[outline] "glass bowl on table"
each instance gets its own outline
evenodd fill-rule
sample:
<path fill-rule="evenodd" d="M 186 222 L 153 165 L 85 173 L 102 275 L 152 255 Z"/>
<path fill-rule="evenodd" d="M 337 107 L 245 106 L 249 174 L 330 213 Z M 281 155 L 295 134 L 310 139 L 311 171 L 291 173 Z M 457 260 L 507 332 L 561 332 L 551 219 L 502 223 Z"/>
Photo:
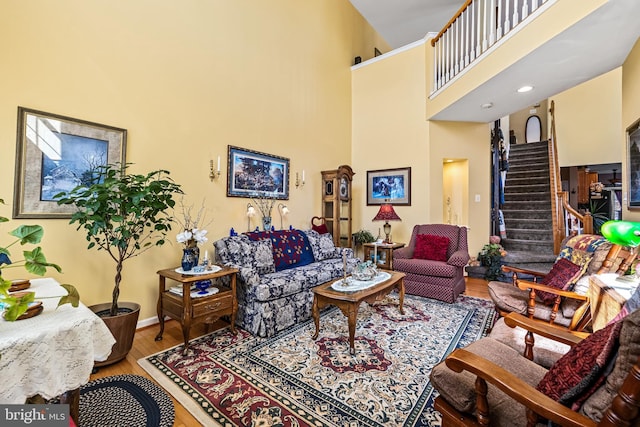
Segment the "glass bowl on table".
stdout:
<path fill-rule="evenodd" d="M 352 278 L 356 280 L 362 281 L 366 281 L 371 280 L 377 276 L 377 267 L 371 261 L 367 261 L 358 264 L 352 273 Z"/>

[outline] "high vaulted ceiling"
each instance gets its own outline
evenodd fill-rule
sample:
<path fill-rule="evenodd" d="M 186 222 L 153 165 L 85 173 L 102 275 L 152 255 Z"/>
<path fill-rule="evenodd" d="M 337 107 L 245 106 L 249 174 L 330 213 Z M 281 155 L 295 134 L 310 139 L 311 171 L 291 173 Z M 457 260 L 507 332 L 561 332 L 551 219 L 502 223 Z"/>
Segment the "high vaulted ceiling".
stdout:
<path fill-rule="evenodd" d="M 397 48 L 424 38 L 427 33 L 432 32 L 438 33 L 454 15 L 464 2 L 463 0 L 349 0 L 360 13 L 393 49 Z"/>
<path fill-rule="evenodd" d="M 586 18 L 569 28 L 522 59 L 479 86 L 442 111 L 428 118 L 435 120 L 490 122 L 520 110 L 621 66 L 640 35 L 640 26 L 637 22 L 640 11 L 640 0 L 609 0 Z M 423 39 L 428 32 L 439 32 L 465 1 L 461 0 L 350 0 L 363 16 L 393 48 Z M 523 94 L 516 94 L 516 89 L 525 84 L 532 85 L 536 90 Z M 491 102 L 493 106 L 489 110 L 480 106 Z"/>

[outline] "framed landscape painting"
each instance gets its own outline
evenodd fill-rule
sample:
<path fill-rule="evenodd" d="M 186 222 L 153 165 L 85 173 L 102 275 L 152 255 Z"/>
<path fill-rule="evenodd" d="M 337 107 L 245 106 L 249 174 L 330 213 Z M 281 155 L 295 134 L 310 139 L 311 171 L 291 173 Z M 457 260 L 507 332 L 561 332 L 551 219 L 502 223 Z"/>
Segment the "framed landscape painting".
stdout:
<path fill-rule="evenodd" d="M 277 199 L 289 199 L 289 158 L 264 153 L 233 146 L 228 146 L 228 163 L 227 196 L 234 197 L 253 197 L 260 196 Z"/>
<path fill-rule="evenodd" d="M 628 184 L 628 208 L 636 210 L 640 208 L 640 119 L 627 128 L 627 146 Z"/>
<path fill-rule="evenodd" d="M 108 163 L 125 163 L 126 130 L 114 127 L 30 109 L 18 107 L 18 120 L 13 218 L 70 218 L 73 211 L 73 206 L 59 206 L 54 198 L 55 194 L 68 191 L 79 185 L 88 183 L 97 168 Z"/>
<path fill-rule="evenodd" d="M 367 171 L 367 205 L 380 205 L 385 203 L 389 203 L 397 206 L 402 205 L 411 206 L 411 167 L 391 169 Z"/>

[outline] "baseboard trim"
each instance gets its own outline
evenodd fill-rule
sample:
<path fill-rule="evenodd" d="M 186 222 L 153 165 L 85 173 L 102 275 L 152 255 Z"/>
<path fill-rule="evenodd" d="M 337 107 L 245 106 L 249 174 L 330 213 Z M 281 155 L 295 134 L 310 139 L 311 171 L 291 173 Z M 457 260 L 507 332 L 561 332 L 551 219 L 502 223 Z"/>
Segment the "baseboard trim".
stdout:
<path fill-rule="evenodd" d="M 140 319 L 137 323 L 136 330 L 157 324 L 159 323 L 158 316 L 153 317 L 141 320 Z M 169 317 L 165 317 L 165 320 L 171 319 Z"/>

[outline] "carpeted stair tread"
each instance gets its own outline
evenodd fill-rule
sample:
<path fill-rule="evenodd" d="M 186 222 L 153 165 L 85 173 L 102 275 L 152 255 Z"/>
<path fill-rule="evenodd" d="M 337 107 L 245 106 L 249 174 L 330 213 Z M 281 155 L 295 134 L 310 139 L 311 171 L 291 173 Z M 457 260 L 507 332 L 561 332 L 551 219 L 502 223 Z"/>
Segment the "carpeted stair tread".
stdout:
<path fill-rule="evenodd" d="M 552 251 L 547 253 L 533 253 L 525 251 L 509 251 L 505 257 L 503 257 L 503 262 L 509 265 L 531 263 L 549 263 L 553 264 L 556 259 L 556 255 L 554 255 Z"/>

